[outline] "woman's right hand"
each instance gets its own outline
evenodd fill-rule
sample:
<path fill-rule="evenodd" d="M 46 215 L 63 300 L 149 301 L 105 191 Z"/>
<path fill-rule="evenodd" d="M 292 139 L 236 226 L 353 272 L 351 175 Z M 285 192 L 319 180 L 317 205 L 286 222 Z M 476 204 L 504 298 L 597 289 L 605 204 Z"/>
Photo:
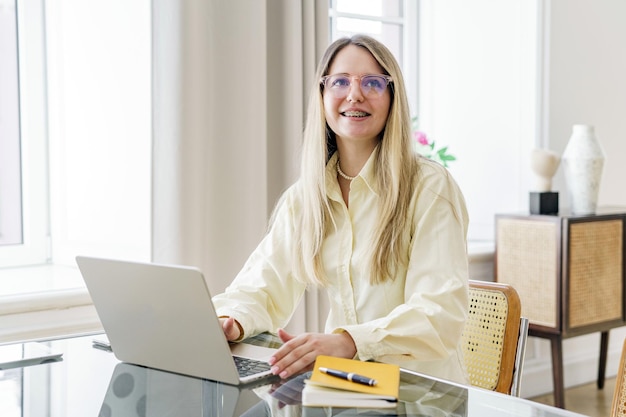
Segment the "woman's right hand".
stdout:
<path fill-rule="evenodd" d="M 234 318 L 230 317 L 220 317 L 219 319 L 223 329 L 225 335 L 228 341 L 237 341 L 241 336 L 241 328 Z"/>
<path fill-rule="evenodd" d="M 352 358 L 357 354 L 356 344 L 348 332 L 343 332 L 330 334 L 314 333 L 306 333 L 296 336 L 289 334 L 283 329 L 278 329 L 278 336 L 282 340 L 283 344 L 273 355 L 268 361 L 272 367 L 271 369 L 273 374 L 278 375 L 283 379 L 289 378 L 293 375 L 312 370 L 316 359 L 318 355 L 327 355 L 346 358 Z"/>

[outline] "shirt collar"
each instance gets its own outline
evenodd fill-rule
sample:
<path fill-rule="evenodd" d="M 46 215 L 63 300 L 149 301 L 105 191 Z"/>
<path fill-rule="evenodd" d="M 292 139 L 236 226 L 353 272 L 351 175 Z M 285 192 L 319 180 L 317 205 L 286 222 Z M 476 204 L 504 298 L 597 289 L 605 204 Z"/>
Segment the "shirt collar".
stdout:
<path fill-rule="evenodd" d="M 375 172 L 375 162 L 381 145 L 377 145 L 360 172 L 353 181 L 363 181 L 365 185 L 369 188 L 371 192 L 377 194 L 377 184 Z M 329 195 L 332 195 L 331 190 L 337 190 L 340 194 L 337 177 L 337 168 L 338 154 L 336 151 L 331 157 L 326 166 L 326 185 Z"/>

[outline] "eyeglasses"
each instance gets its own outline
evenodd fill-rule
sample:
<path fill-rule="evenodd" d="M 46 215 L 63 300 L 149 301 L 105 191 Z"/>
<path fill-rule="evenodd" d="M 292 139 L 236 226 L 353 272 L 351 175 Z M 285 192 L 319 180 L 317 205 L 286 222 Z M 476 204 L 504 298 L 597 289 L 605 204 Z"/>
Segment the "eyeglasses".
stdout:
<path fill-rule="evenodd" d="M 343 98 L 347 96 L 353 79 L 357 79 L 360 80 L 360 89 L 365 96 L 372 97 L 379 97 L 384 93 L 389 83 L 393 82 L 392 77 L 387 75 L 368 75 L 354 76 L 346 74 L 336 74 L 324 76 L 320 79 L 320 84 L 333 93 L 336 98 Z"/>

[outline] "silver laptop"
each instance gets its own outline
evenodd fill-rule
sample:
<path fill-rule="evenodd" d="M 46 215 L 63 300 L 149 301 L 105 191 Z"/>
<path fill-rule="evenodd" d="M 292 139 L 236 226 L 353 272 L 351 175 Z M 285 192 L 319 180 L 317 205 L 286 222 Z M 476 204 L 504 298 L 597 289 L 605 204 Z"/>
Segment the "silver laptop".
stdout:
<path fill-rule="evenodd" d="M 231 344 L 226 339 L 215 311 L 205 279 L 198 269 L 191 267 L 134 262 L 79 256 L 76 260 L 99 317 L 115 355 L 121 361 L 176 373 L 237 385 L 251 383 L 271 375 L 267 361 L 276 349 L 244 343 Z M 249 375 L 241 375 L 235 362 L 256 361 L 260 368 L 252 367 L 253 372 Z"/>

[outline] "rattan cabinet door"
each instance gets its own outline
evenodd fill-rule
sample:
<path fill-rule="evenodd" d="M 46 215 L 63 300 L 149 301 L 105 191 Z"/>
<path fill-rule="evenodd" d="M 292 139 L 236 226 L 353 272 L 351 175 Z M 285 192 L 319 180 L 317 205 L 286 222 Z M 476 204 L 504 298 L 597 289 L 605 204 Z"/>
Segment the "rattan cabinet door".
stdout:
<path fill-rule="evenodd" d="M 624 248 L 623 244 L 624 218 L 598 218 L 593 220 L 587 219 L 568 219 L 563 226 L 568 229 L 564 235 L 567 251 L 564 255 L 564 281 L 567 285 L 565 296 L 565 333 L 572 335 L 613 327 L 623 322 L 624 278 Z"/>
<path fill-rule="evenodd" d="M 527 317 L 532 324 L 560 330 L 561 326 L 561 293 L 560 288 L 561 230 L 560 219 L 556 217 L 545 217 L 541 221 L 525 217 L 513 217 L 499 216 L 496 223 L 496 257 L 495 261 L 496 269 L 495 276 L 497 281 L 512 285 L 517 291 L 520 297 L 522 308 L 522 316 Z"/>

